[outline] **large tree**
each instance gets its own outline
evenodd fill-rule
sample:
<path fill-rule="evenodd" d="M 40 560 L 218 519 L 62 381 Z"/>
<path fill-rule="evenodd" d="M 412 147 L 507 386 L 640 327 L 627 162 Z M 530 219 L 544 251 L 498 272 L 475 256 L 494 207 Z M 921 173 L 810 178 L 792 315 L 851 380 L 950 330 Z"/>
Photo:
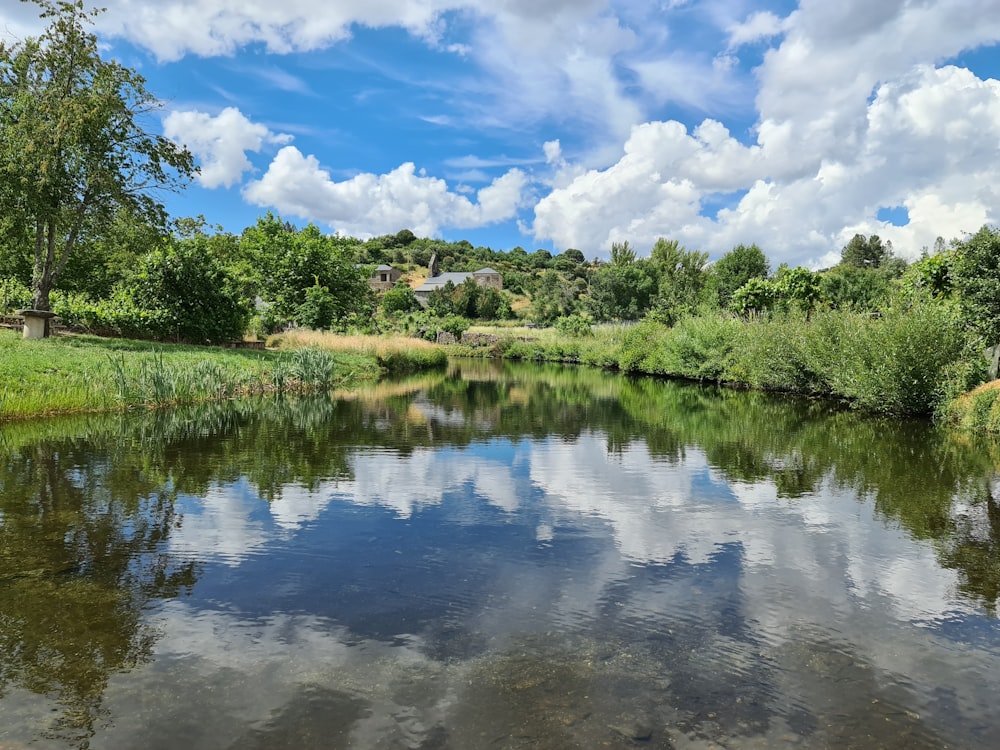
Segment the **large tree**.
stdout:
<path fill-rule="evenodd" d="M 883 242 L 879 236 L 874 234 L 869 237 L 857 233 L 841 251 L 841 264 L 861 268 L 878 268 L 893 257 L 893 251 L 891 242 Z"/>
<path fill-rule="evenodd" d="M 997 378 L 1000 367 L 1000 229 L 984 225 L 978 232 L 955 244 L 955 251 L 952 270 L 952 281 L 957 292 L 967 326 L 979 336 L 984 346 L 989 348 L 991 360 L 989 373 L 991 378 Z"/>
<path fill-rule="evenodd" d="M 96 37 L 89 29 L 98 11 L 87 10 L 81 0 L 30 0 L 40 6 L 40 16 L 49 23 L 39 37 L 11 43 L 0 42 L 0 210 L 25 228 L 33 256 L 32 283 L 35 309 L 49 310 L 49 294 L 88 230 L 122 210 L 160 226 L 167 220 L 163 205 L 154 198 L 158 189 L 178 189 L 196 172 L 190 152 L 147 129 L 146 117 L 161 105 L 146 89 L 143 77 L 118 62 L 101 58 Z"/>
<path fill-rule="evenodd" d="M 270 306 L 276 321 L 296 320 L 302 324 L 303 312 L 315 323 L 313 311 L 319 301 L 330 314 L 321 316 L 326 326 L 343 327 L 357 318 L 369 316 L 374 306 L 374 297 L 368 283 L 370 267 L 356 265 L 349 247 L 340 243 L 336 237 L 322 234 L 312 223 L 299 231 L 270 212 L 244 231 L 239 242 L 240 252 L 254 266 L 260 297 Z"/>
<path fill-rule="evenodd" d="M 736 291 L 753 278 L 766 279 L 770 274 L 770 265 L 762 250 L 755 244 L 747 245 L 739 244 L 725 254 L 715 264 L 713 268 L 716 279 L 720 306 L 724 308 L 728 307 Z"/>
<path fill-rule="evenodd" d="M 658 293 L 654 302 L 652 316 L 668 325 L 672 325 L 679 319 L 693 312 L 699 305 L 709 279 L 708 268 L 708 254 L 700 251 L 690 251 L 681 246 L 678 241 L 659 238 L 652 248 L 651 261 L 658 275 Z"/>

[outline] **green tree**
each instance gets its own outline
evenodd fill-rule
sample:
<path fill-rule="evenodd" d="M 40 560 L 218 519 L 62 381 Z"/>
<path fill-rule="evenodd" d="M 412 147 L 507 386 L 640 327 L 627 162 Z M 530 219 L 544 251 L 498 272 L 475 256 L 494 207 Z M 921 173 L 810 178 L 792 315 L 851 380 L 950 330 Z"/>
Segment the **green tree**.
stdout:
<path fill-rule="evenodd" d="M 641 260 L 625 265 L 615 264 L 602 266 L 593 275 L 587 300 L 587 308 L 596 321 L 624 321 L 637 320 L 644 316 L 652 305 L 657 292 L 657 282 L 655 269 L 649 260 Z"/>
<path fill-rule="evenodd" d="M 781 297 L 795 305 L 806 313 L 806 319 L 809 320 L 815 307 L 823 297 L 819 275 L 802 266 L 791 269 L 784 266 L 779 270 L 775 282 L 776 288 Z"/>
<path fill-rule="evenodd" d="M 552 259 L 551 253 L 544 249 L 539 249 L 528 256 L 528 260 L 531 267 L 537 270 L 548 268 Z"/>
<path fill-rule="evenodd" d="M 535 289 L 532 294 L 531 305 L 531 315 L 534 320 L 545 325 L 550 324 L 560 317 L 572 314 L 578 306 L 576 293 L 572 284 L 554 270 L 549 269 L 542 274 Z"/>
<path fill-rule="evenodd" d="M 627 240 L 622 242 L 613 242 L 611 248 L 611 264 L 617 266 L 630 265 L 636 261 L 636 253 Z"/>
<path fill-rule="evenodd" d="M 765 278 L 752 277 L 731 296 L 730 307 L 739 313 L 747 316 L 758 315 L 772 309 L 780 297 L 780 290 L 776 282 Z"/>
<path fill-rule="evenodd" d="M 48 24 L 40 36 L 9 44 L 0 42 L 0 210 L 27 229 L 31 243 L 33 304 L 36 309 L 49 310 L 49 293 L 58 281 L 83 237 L 121 209 L 157 226 L 166 222 L 164 207 L 152 197 L 155 189 L 179 189 L 196 170 L 190 153 L 161 136 L 150 133 L 143 126 L 143 118 L 161 105 L 146 88 L 143 77 L 119 63 L 101 59 L 96 36 L 87 29 L 98 12 L 85 10 L 82 0 L 35 0 Z"/>
<path fill-rule="evenodd" d="M 77 252 L 70 256 L 58 285 L 59 291 L 78 292 L 94 300 L 107 298 L 117 284 L 121 283 L 134 268 L 139 258 L 164 244 L 170 238 L 170 232 L 163 226 L 151 224 L 127 210 L 121 209 L 111 212 L 99 227 L 90 228 L 81 235 L 77 243 Z"/>
<path fill-rule="evenodd" d="M 934 298 L 946 298 L 951 295 L 953 288 L 953 274 L 954 254 L 948 250 L 940 250 L 932 255 L 926 255 L 909 267 L 902 277 L 902 287 L 905 292 L 920 291 L 930 294 Z"/>
<path fill-rule="evenodd" d="M 449 280 L 444 284 L 432 290 L 428 296 L 428 310 L 436 316 L 441 317 L 451 316 L 456 314 L 455 298 L 456 286 L 453 282 Z"/>
<path fill-rule="evenodd" d="M 878 268 L 891 259 L 893 255 L 892 242 L 883 242 L 878 235 L 865 236 L 861 234 L 856 234 L 842 250 L 841 264 L 858 268 Z"/>
<path fill-rule="evenodd" d="M 374 304 L 373 294 L 368 284 L 369 268 L 355 265 L 350 247 L 339 244 L 336 239 L 322 234 L 318 228 L 311 224 L 300 230 L 285 225 L 279 217 L 269 213 L 257 221 L 256 225 L 245 230 L 240 240 L 241 252 L 254 267 L 260 297 L 272 306 L 275 315 L 286 320 L 295 319 L 302 305 L 306 302 L 307 290 L 317 287 L 323 289 L 330 295 L 333 308 L 333 324 L 342 327 L 358 317 L 370 314 Z"/>
<path fill-rule="evenodd" d="M 829 301 L 833 308 L 863 311 L 874 311 L 883 306 L 891 294 L 892 278 L 880 269 L 870 268 L 861 268 L 851 265 L 839 265 L 821 273 L 820 284 L 823 298 Z"/>
<path fill-rule="evenodd" d="M 397 282 L 393 288 L 385 292 L 382 296 L 380 302 L 384 314 L 405 313 L 419 309 L 419 304 L 412 288 L 404 282 Z"/>
<path fill-rule="evenodd" d="M 241 338 L 251 314 L 251 306 L 233 275 L 207 251 L 208 238 L 204 234 L 186 239 L 175 238 L 165 246 L 143 256 L 118 290 L 117 298 L 138 313 L 135 333 L 156 338 L 175 339 L 196 343 L 222 343 Z M 142 331 L 142 321 L 146 321 L 147 329 Z"/>
<path fill-rule="evenodd" d="M 1000 360 L 1000 228 L 984 226 L 975 234 L 955 244 L 952 270 L 952 279 L 956 290 L 966 326 L 979 336 L 984 346 L 990 348 L 991 357 L 990 378 L 996 379 Z"/>
<path fill-rule="evenodd" d="M 713 267 L 720 307 L 725 308 L 729 307 L 733 294 L 752 278 L 765 279 L 770 275 L 770 265 L 762 250 L 755 244 L 748 245 L 739 244 L 721 257 Z"/>
<path fill-rule="evenodd" d="M 456 292 L 453 298 L 455 314 L 470 319 L 476 319 L 479 315 L 479 304 L 481 288 L 476 282 L 474 278 L 470 277 L 457 286 Z"/>
<path fill-rule="evenodd" d="M 681 318 L 694 312 L 700 302 L 709 278 L 707 269 L 708 257 L 707 253 L 696 251 L 688 251 L 675 240 L 659 238 L 651 250 L 651 261 L 658 276 L 658 291 L 651 314 L 654 318 L 668 325 L 672 325 Z"/>

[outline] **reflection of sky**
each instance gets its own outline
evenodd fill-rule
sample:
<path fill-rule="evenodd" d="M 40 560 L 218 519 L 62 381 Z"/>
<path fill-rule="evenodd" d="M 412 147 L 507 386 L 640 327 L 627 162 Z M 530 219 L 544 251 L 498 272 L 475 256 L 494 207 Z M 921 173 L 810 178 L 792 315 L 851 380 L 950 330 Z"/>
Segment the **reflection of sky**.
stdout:
<path fill-rule="evenodd" d="M 246 482 L 215 486 L 201 499 L 183 498 L 183 524 L 170 536 L 173 552 L 226 565 L 205 570 L 189 609 L 170 604 L 161 612 L 163 634 L 158 647 L 166 660 L 193 661 L 208 682 L 221 671 L 234 670 L 247 706 L 260 715 L 280 709 L 308 676 L 329 681 L 382 707 L 351 730 L 374 745 L 441 719 L 461 682 L 459 661 L 446 667 L 436 658 L 449 653 L 477 659 L 527 633 L 610 630 L 689 639 L 692 672 L 735 671 L 731 678 L 768 682 L 766 699 L 787 706 L 835 700 L 801 681 L 814 670 L 845 669 L 843 680 L 893 684 L 919 713 L 973 717 L 989 709 L 1000 675 L 999 630 L 956 595 L 956 574 L 937 565 L 934 547 L 875 517 L 870 505 L 831 483 L 795 499 L 780 498 L 772 481 L 731 481 L 693 447 L 674 463 L 653 458 L 639 441 L 619 452 L 609 452 L 604 434 L 584 433 L 579 439 L 415 449 L 407 454 L 361 449 L 349 457 L 353 478 L 286 487 L 269 506 Z M 394 696 L 409 664 L 425 678 L 451 685 L 414 707 Z M 232 610 L 196 610 L 198 602 L 224 602 Z M 238 722 L 242 703 L 232 698 L 233 722 Z M 826 655 L 799 652 L 804 642 Z"/>
<path fill-rule="evenodd" d="M 739 542 L 747 572 L 782 570 L 795 575 L 801 588 L 823 587 L 830 602 L 879 598 L 903 619 L 926 620 L 969 608 L 955 597 L 956 574 L 937 565 L 932 545 L 915 543 L 906 533 L 879 521 L 852 493 L 829 486 L 792 500 L 779 499 L 773 482 L 731 481 L 710 466 L 701 450 L 689 448 L 682 462 L 655 461 L 639 442 L 622 452 L 609 453 L 603 435 L 590 433 L 573 443 L 555 439 L 514 445 L 508 443 L 476 444 L 467 448 L 417 449 L 408 454 L 361 450 L 350 457 L 353 478 L 319 482 L 312 488 L 289 484 L 268 505 L 246 481 L 212 487 L 203 498 L 182 497 L 179 506 L 184 521 L 169 537 L 173 552 L 238 564 L 244 557 L 265 551 L 270 540 L 283 540 L 320 520 L 332 502 L 387 509 L 400 521 L 443 504 L 448 496 L 460 496 L 513 515 L 528 501 L 532 509 L 517 522 L 533 525 L 535 540 L 548 543 L 559 537 L 560 529 L 598 520 L 609 528 L 619 553 L 629 562 L 664 565 L 680 558 L 694 565 L 708 562 L 722 545 Z M 449 518 L 477 523 L 482 519 L 467 507 Z"/>

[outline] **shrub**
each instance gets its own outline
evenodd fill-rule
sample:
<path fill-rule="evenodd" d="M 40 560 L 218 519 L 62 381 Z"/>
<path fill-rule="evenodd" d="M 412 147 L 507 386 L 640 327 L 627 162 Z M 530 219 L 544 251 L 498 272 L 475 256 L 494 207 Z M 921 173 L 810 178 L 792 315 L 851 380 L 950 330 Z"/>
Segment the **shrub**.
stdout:
<path fill-rule="evenodd" d="M 15 278 L 0 278 L 0 313 L 7 314 L 17 310 L 31 307 L 33 299 L 32 291 L 24 284 Z"/>
<path fill-rule="evenodd" d="M 62 321 L 64 325 L 75 330 L 91 332 L 97 332 L 103 327 L 99 303 L 93 302 L 87 295 L 77 292 L 64 292 L 54 289 L 50 299 L 52 310 Z"/>
<path fill-rule="evenodd" d="M 843 314 L 837 318 L 841 328 L 831 342 L 814 339 L 811 350 L 820 354 L 816 360 L 825 364 L 824 370 L 832 392 L 847 398 L 866 410 L 896 414 L 931 414 L 945 395 L 945 383 L 954 375 L 956 366 L 968 354 L 968 341 L 958 312 L 953 305 L 941 302 L 920 301 L 912 304 L 891 309 L 876 320 L 860 314 Z"/>
<path fill-rule="evenodd" d="M 249 302 L 242 297 L 234 280 L 226 269 L 195 242 L 174 242 L 165 248 L 155 250 L 139 259 L 137 266 L 123 285 L 118 287 L 112 297 L 109 313 L 121 332 L 145 337 L 182 340 L 194 343 L 219 343 L 240 338 L 245 330 L 251 311 Z"/>
<path fill-rule="evenodd" d="M 470 322 L 466 319 L 460 316 L 453 315 L 445 318 L 438 323 L 438 330 L 447 332 L 452 334 L 456 339 L 460 339 L 462 335 L 470 326 Z"/>
<path fill-rule="evenodd" d="M 592 336 L 593 333 L 591 325 L 591 321 L 580 315 L 574 314 L 557 318 L 554 323 L 555 328 L 563 334 L 574 336 Z"/>
<path fill-rule="evenodd" d="M 336 301 L 327 287 L 321 286 L 317 283 L 304 291 L 304 301 L 295 309 L 295 318 L 299 325 L 317 330 L 326 330 L 331 329 L 336 311 Z"/>
<path fill-rule="evenodd" d="M 407 313 L 419 309 L 419 304 L 413 291 L 409 286 L 403 283 L 397 283 L 395 286 L 384 293 L 381 298 L 381 305 L 383 313 L 387 315 L 398 313 Z"/>

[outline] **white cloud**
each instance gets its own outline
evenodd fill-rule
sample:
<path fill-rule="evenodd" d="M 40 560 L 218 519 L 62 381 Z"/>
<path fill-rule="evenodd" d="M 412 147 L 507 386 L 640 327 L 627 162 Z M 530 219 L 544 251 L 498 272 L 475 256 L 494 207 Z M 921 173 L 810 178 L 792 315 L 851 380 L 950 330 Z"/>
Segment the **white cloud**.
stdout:
<path fill-rule="evenodd" d="M 433 37 L 437 30 L 436 23 L 441 11 L 465 5 L 447 0 L 414 0 L 402 3 L 391 0 L 371 0 L 362 4 L 345 0 L 331 0 L 319 6 L 312 0 L 285 0 L 279 3 L 265 0 L 166 0 L 152 4 L 145 0 L 107 0 L 108 13 L 101 19 L 101 27 L 106 32 L 125 37 L 147 48 L 163 61 L 175 60 L 189 53 L 205 56 L 228 55 L 249 44 L 262 43 L 269 52 L 283 53 L 321 49 L 350 36 L 352 24 L 374 27 L 400 26 L 419 36 Z"/>
<path fill-rule="evenodd" d="M 469 129 L 532 133 L 532 149 L 544 151 L 548 172 L 531 178 L 553 188 L 537 205 L 532 228 L 537 237 L 590 252 L 606 252 L 611 240 L 627 239 L 644 248 L 664 234 L 718 255 L 738 242 L 758 242 L 775 262 L 822 264 L 856 231 L 877 231 L 911 257 L 940 234 L 949 237 L 997 219 L 992 178 L 982 166 L 997 161 L 996 85 L 958 68 L 942 67 L 955 54 L 1000 40 L 1000 0 L 844 0 L 803 0 L 784 17 L 760 0 L 650 3 L 639 0 L 383 0 L 331 2 L 247 0 L 109 0 L 99 29 L 145 47 L 164 61 L 188 55 L 231 55 L 253 44 L 273 53 L 323 49 L 348 38 L 357 26 L 402 28 L 456 62 L 425 121 L 449 126 L 464 150 L 480 148 Z M 246 188 L 247 200 L 365 235 L 407 226 L 433 234 L 443 226 L 472 228 L 513 217 L 528 177 L 515 169 L 473 200 L 406 163 L 385 175 L 363 174 L 335 183 L 314 158 L 293 149 L 279 154 L 264 177 Z M 233 185 L 251 168 L 247 154 L 281 138 L 233 113 L 229 131 L 207 115 L 167 118 L 202 160 L 204 185 Z M 283 90 L 309 93 L 307 82 L 272 66 L 256 72 Z M 486 164 L 455 162 L 448 177 L 484 183 Z M 33 8 L 0 10 L 0 27 L 30 28 Z M 905 205 L 911 224 L 898 228 L 877 221 L 878 209 Z M 706 201 L 716 205 L 721 192 L 730 204 L 714 216 L 701 216 Z M 700 127 L 669 121 L 702 110 Z M 745 61 L 770 44 L 752 76 Z M 725 126 L 734 112 L 754 128 Z"/>
<path fill-rule="evenodd" d="M 651 122 L 633 129 L 618 160 L 603 169 L 592 169 L 559 186 L 536 205 L 534 231 L 539 238 L 551 238 L 557 246 L 606 253 L 611 240 L 628 238 L 639 247 L 648 247 L 660 236 L 669 236 L 718 255 L 739 242 L 758 242 L 774 261 L 820 265 L 830 260 L 855 231 L 876 232 L 893 242 L 898 252 L 912 258 L 939 235 L 950 237 L 997 219 L 997 197 L 988 168 L 1000 157 L 1000 85 L 953 66 L 934 67 L 933 61 L 1000 38 L 1000 5 L 994 0 L 970 0 L 960 3 L 824 3 L 807 0 L 779 26 L 786 36 L 760 67 L 756 142 L 748 146 L 730 137 L 721 124 L 708 119 L 690 133 L 678 122 Z M 753 40 L 778 27 L 777 19 L 751 17 L 743 26 L 731 28 L 731 43 Z M 717 217 L 701 216 L 702 202 L 718 193 L 745 193 L 735 206 L 719 211 Z M 897 228 L 876 219 L 880 207 L 906 206 L 911 223 Z"/>
<path fill-rule="evenodd" d="M 8 7 L 0 10 L 0 41 L 10 42 L 23 39 L 29 36 L 36 36 L 40 33 L 43 24 L 38 16 L 38 8 L 31 3 L 8 3 Z"/>
<path fill-rule="evenodd" d="M 770 11 L 760 11 L 751 14 L 744 22 L 731 25 L 729 29 L 729 48 L 734 49 L 773 37 L 781 33 L 784 26 L 784 21 Z"/>
<path fill-rule="evenodd" d="M 247 151 L 259 152 L 266 144 L 283 144 L 293 140 L 290 135 L 273 133 L 266 126 L 252 122 L 236 108 L 228 107 L 215 116 L 196 111 L 173 111 L 164 119 L 164 135 L 171 140 L 186 145 L 200 162 L 201 170 L 198 180 L 205 188 L 230 187 L 240 181 L 244 172 L 252 170 L 253 166 L 246 155 Z"/>
<path fill-rule="evenodd" d="M 279 151 L 264 176 L 244 187 L 244 196 L 251 204 L 275 208 L 281 212 L 324 223 L 345 234 L 364 236 L 397 231 L 405 226 L 421 236 L 437 235 L 442 227 L 475 228 L 510 219 L 515 214 L 528 178 L 520 169 L 512 169 L 478 192 L 478 202 L 474 203 L 463 195 L 450 190 L 444 180 L 417 174 L 414 163 L 405 163 L 388 173 L 381 175 L 367 173 L 336 183 L 313 155 L 305 156 L 295 147 L 287 146 Z"/>

